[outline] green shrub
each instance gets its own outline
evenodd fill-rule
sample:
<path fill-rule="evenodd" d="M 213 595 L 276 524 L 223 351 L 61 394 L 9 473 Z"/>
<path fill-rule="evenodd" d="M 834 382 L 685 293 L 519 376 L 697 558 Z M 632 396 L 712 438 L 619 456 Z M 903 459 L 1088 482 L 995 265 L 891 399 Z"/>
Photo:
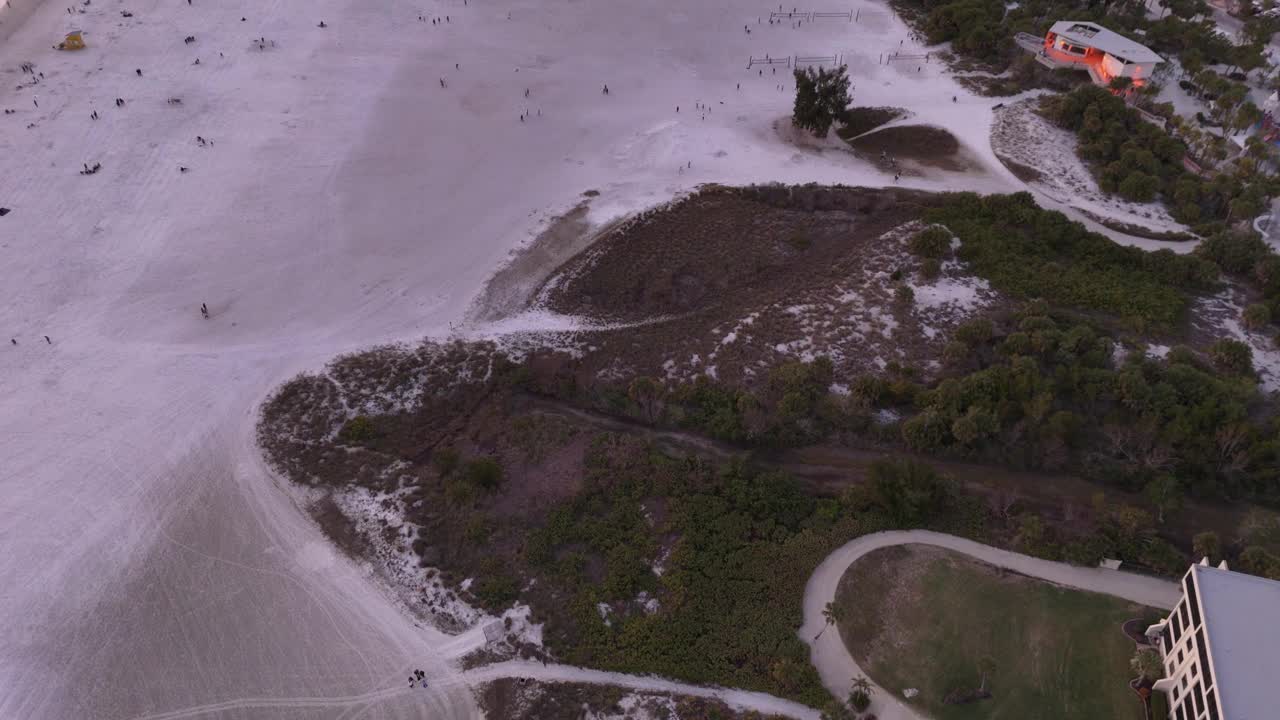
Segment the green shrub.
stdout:
<path fill-rule="evenodd" d="M 1250 546 L 1243 551 L 1239 558 L 1239 567 L 1246 572 L 1257 576 L 1280 580 L 1280 557 L 1259 546 Z"/>
<path fill-rule="evenodd" d="M 1149 567 L 1165 575 L 1175 576 L 1185 571 L 1188 564 L 1184 555 L 1169 543 L 1159 538 L 1153 538 L 1148 541 L 1140 561 Z"/>
<path fill-rule="evenodd" d="M 994 335 L 994 323 L 988 318 L 982 317 L 969 320 L 959 325 L 955 331 L 955 339 L 971 348 L 982 346 L 991 340 Z"/>
<path fill-rule="evenodd" d="M 999 430 L 999 422 L 991 412 L 976 406 L 971 406 L 964 415 L 956 419 L 951 426 L 951 433 L 957 442 L 966 446 L 973 446 L 994 434 Z"/>
<path fill-rule="evenodd" d="M 908 305 L 914 302 L 914 290 L 908 285 L 899 285 L 894 292 L 895 301 L 904 305 Z"/>
<path fill-rule="evenodd" d="M 519 598 L 519 582 L 517 578 L 499 570 L 494 574 L 481 577 L 474 581 L 469 591 L 477 598 L 486 609 L 493 611 L 500 611 L 508 607 Z"/>
<path fill-rule="evenodd" d="M 920 273 L 921 277 L 925 280 L 930 281 L 936 280 L 941 274 L 942 266 L 941 260 L 934 258 L 926 258 L 921 262 Z"/>
<path fill-rule="evenodd" d="M 1138 248 L 1123 247 L 1058 213 L 1041 209 L 1030 194 L 979 196 L 968 193 L 947 195 L 943 204 L 925 212 L 926 221 L 947 226 L 961 241 L 959 255 L 974 273 L 986 279 L 996 288 L 1015 297 L 1040 297 L 1055 305 L 1109 313 L 1119 318 L 1139 318 L 1146 324 L 1172 328 L 1182 320 L 1188 303 L 1187 290 L 1203 290 L 1208 272 L 1202 258 L 1163 254 L 1155 260 Z"/>
<path fill-rule="evenodd" d="M 953 340 L 944 345 L 942 356 L 944 361 L 950 365 L 956 365 L 968 358 L 970 351 L 970 347 L 963 342 L 957 340 Z"/>
<path fill-rule="evenodd" d="M 1179 364 L 1193 366 L 1197 365 L 1197 356 L 1195 350 L 1185 345 L 1176 345 L 1170 349 L 1166 357 L 1166 361 L 1170 364 Z"/>
<path fill-rule="evenodd" d="M 474 487 L 488 491 L 494 490 L 501 484 L 503 477 L 502 467 L 495 459 L 488 457 L 481 457 L 468 461 L 464 469 L 464 475 L 468 483 Z"/>
<path fill-rule="evenodd" d="M 460 454 L 456 449 L 449 447 L 442 447 L 433 451 L 431 455 L 431 462 L 441 477 L 448 477 L 458 466 L 460 462 Z"/>
<path fill-rule="evenodd" d="M 941 476 L 928 464 L 912 460 L 891 461 L 879 460 L 872 463 L 869 475 L 876 503 L 897 524 L 907 527 L 915 527 L 928 522 L 946 511 L 955 498 L 955 490 L 952 484 Z"/>
<path fill-rule="evenodd" d="M 1195 253 L 1209 259 L 1218 265 L 1223 271 L 1234 274 L 1241 274 L 1252 271 L 1270 252 L 1268 246 L 1256 233 L 1248 232 L 1229 231 L 1216 234 L 1204 239 L 1196 249 Z"/>
<path fill-rule="evenodd" d="M 1118 185 L 1118 192 L 1123 199 L 1134 202 L 1150 202 L 1155 199 L 1158 182 L 1155 177 L 1139 171 L 1133 171 Z"/>
<path fill-rule="evenodd" d="M 1131 661 L 1131 667 L 1133 671 L 1153 682 L 1164 677 L 1165 673 L 1164 666 L 1159 651 L 1152 649 L 1137 649 Z"/>
<path fill-rule="evenodd" d="M 1075 539 L 1065 544 L 1063 548 L 1063 559 L 1070 564 L 1086 567 L 1096 567 L 1102 559 L 1114 554 L 1111 550 L 1109 540 L 1101 534 L 1094 534 L 1084 537 Z"/>
<path fill-rule="evenodd" d="M 787 243 L 792 249 L 802 252 L 809 249 L 812 245 L 812 240 L 805 232 L 795 232 L 787 237 Z"/>
<path fill-rule="evenodd" d="M 1252 355 L 1251 350 L 1247 344 L 1237 340 L 1224 338 L 1217 341 L 1210 347 L 1210 355 L 1215 367 L 1224 372 L 1240 375 L 1247 375 L 1253 373 Z"/>
<path fill-rule="evenodd" d="M 338 433 L 338 438 L 341 442 L 357 444 L 367 442 L 375 437 L 376 433 L 373 421 L 369 417 L 362 415 L 357 415 L 346 422 Z"/>
<path fill-rule="evenodd" d="M 911 253 L 920 257 L 935 259 L 945 258 L 950 253 L 952 235 L 948 230 L 942 227 L 934 226 L 918 232 L 910 238 L 908 246 Z"/>
<path fill-rule="evenodd" d="M 1266 304 L 1258 303 L 1254 303 L 1245 308 L 1242 314 L 1242 322 L 1245 327 L 1252 330 L 1259 330 L 1270 324 L 1272 320 L 1271 310 Z"/>
<path fill-rule="evenodd" d="M 940 449 L 950 442 L 950 423 L 946 417 L 933 408 L 929 408 L 908 419 L 902 423 L 902 438 L 911 449 L 927 452 Z"/>
<path fill-rule="evenodd" d="M 1216 532 L 1210 531 L 1206 531 L 1196 534 L 1193 538 L 1192 544 L 1195 557 L 1193 559 L 1197 561 L 1202 558 L 1209 558 L 1210 562 L 1216 564 L 1221 557 L 1221 541 L 1219 536 Z"/>

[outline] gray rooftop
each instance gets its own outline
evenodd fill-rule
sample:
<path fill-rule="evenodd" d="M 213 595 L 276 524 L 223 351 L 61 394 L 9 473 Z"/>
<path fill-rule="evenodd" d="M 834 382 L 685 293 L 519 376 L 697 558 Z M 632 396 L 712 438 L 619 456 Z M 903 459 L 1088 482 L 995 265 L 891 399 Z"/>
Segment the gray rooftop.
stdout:
<path fill-rule="evenodd" d="M 1091 22 L 1065 20 L 1054 23 L 1050 31 L 1069 40 L 1074 44 L 1096 48 L 1113 56 L 1133 62 L 1163 62 L 1163 58 L 1145 46 L 1124 36 Z"/>
<path fill-rule="evenodd" d="M 1192 567 L 1198 591 L 1214 672 L 1214 682 L 1221 702 L 1225 720 L 1274 720 L 1277 716 L 1276 686 L 1280 671 L 1280 582 L 1245 574 L 1196 564 Z"/>

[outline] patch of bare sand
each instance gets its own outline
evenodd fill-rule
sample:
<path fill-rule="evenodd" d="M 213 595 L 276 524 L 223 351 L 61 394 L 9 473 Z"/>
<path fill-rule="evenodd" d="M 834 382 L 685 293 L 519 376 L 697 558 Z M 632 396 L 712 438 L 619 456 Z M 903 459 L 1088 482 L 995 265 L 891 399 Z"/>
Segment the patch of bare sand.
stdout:
<path fill-rule="evenodd" d="M 590 200 L 585 200 L 566 213 L 553 219 L 533 241 L 514 252 L 509 261 L 488 280 L 467 316 L 469 320 L 480 322 L 493 322 L 515 314 L 526 306 L 537 288 L 560 265 L 590 245 L 598 231 L 587 219 Z M 583 195 L 590 198 L 599 195 L 598 191 L 588 191 Z"/>
<path fill-rule="evenodd" d="M 1089 168 L 1078 155 L 1076 134 L 1055 125 L 1038 113 L 1039 98 L 1030 98 L 1008 104 L 994 112 L 990 138 L 993 152 L 1019 179 L 1062 204 L 1068 205 L 1117 231 L 1132 233 L 1135 229 L 1144 230 L 1139 236 L 1163 239 L 1179 239 L 1188 231 L 1174 220 L 1162 204 L 1128 202 L 1102 191 Z"/>

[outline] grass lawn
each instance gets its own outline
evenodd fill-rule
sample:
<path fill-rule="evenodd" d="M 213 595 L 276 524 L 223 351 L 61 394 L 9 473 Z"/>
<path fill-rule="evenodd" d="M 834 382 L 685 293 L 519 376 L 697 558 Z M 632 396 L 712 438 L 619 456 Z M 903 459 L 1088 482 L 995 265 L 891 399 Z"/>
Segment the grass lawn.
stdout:
<path fill-rule="evenodd" d="M 1160 611 L 1108 596 L 1066 589 L 1000 570 L 957 553 L 918 544 L 875 550 L 852 565 L 843 576 L 836 596 L 838 628 L 849 651 L 875 682 L 899 696 L 907 687 L 920 690 L 911 703 L 938 720 L 1002 720 L 1090 718 L 1141 720 L 1140 702 L 1128 687 L 1133 644 L 1120 629 L 1125 620 L 1137 617 L 1156 619 Z M 972 690 L 980 687 L 982 658 L 990 658 L 993 669 L 986 684 L 993 698 L 966 705 L 945 705 L 942 700 L 951 690 Z"/>

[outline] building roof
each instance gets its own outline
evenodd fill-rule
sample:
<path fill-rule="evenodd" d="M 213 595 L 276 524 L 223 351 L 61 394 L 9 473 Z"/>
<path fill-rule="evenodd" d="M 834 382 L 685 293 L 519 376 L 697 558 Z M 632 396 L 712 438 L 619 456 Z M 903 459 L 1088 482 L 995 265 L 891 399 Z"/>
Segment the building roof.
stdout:
<path fill-rule="evenodd" d="M 1145 46 L 1130 39 L 1094 23 L 1064 20 L 1054 23 L 1050 30 L 1054 34 L 1066 38 L 1074 44 L 1095 48 L 1113 56 L 1132 62 L 1163 62 L 1163 58 Z"/>
<path fill-rule="evenodd" d="M 1192 565 L 1195 577 L 1213 669 L 1214 681 L 1226 720 L 1268 720 L 1275 717 L 1276 702 L 1275 691 L 1277 667 L 1280 663 L 1280 582 L 1210 566 Z"/>

